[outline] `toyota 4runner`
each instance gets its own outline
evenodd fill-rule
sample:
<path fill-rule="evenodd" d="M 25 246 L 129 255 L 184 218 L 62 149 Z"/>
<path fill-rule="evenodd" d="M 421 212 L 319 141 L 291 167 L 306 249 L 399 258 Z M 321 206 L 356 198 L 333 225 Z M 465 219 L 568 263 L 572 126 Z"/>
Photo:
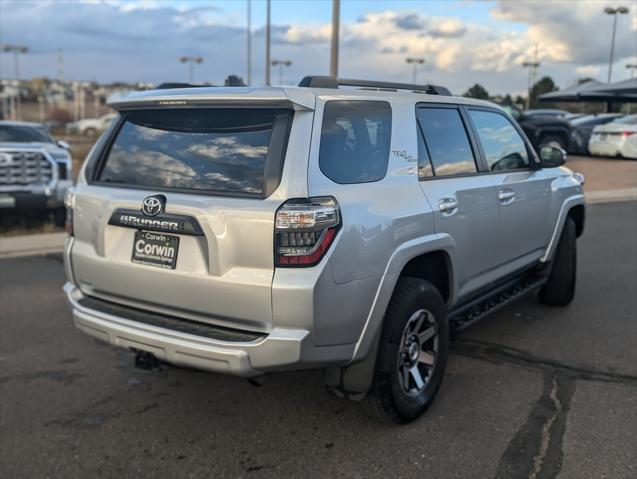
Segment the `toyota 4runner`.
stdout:
<path fill-rule="evenodd" d="M 138 92 L 110 104 L 120 114 L 88 155 L 75 187 L 67 196 L 70 232 L 65 245 L 66 293 L 77 328 L 108 343 L 166 363 L 255 378 L 274 371 L 323 368 L 327 387 L 342 396 L 361 400 L 369 411 L 391 422 L 406 422 L 421 415 L 433 401 L 444 375 L 450 336 L 521 295 L 537 290 L 543 303 L 565 306 L 572 300 L 575 288 L 576 238 L 583 233 L 585 213 L 582 178 L 563 167 L 564 151 L 544 146 L 538 158 L 526 136 L 508 114 L 492 103 L 451 96 L 446 88 L 307 76 L 297 88 L 187 88 Z"/>

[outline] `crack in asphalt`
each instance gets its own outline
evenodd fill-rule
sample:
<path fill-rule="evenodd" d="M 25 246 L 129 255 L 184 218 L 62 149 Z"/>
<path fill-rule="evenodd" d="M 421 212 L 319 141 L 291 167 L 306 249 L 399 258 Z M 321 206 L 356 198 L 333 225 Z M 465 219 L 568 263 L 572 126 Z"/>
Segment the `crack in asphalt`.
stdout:
<path fill-rule="evenodd" d="M 551 479 L 557 477 L 561 470 L 563 457 L 562 447 L 568 413 L 575 390 L 577 380 L 585 380 L 620 384 L 628 386 L 637 386 L 637 376 L 609 371 L 574 366 L 558 361 L 534 355 L 526 351 L 492 343 L 465 339 L 454 342 L 451 349 L 456 354 L 496 364 L 507 364 L 542 373 L 544 378 L 543 392 L 529 413 L 527 419 L 510 441 L 498 464 L 495 479 L 514 478 L 537 479 Z"/>
<path fill-rule="evenodd" d="M 572 379 L 616 383 L 632 386 L 637 386 L 637 376 L 609 371 L 574 366 L 558 361 L 534 355 L 526 351 L 492 343 L 465 339 L 455 341 L 450 349 L 455 353 L 464 356 L 497 364 L 506 363 L 534 370 L 553 372 L 566 376 Z"/>
<path fill-rule="evenodd" d="M 563 457 L 562 446 L 566 423 L 566 418 L 575 389 L 574 379 L 555 373 L 544 372 L 544 379 L 543 392 L 530 411 L 527 419 L 510 441 L 498 464 L 495 479 L 515 478 L 536 479 L 549 479 L 557 477 L 561 470 Z"/>
<path fill-rule="evenodd" d="M 550 435 L 551 429 L 558 415 L 562 412 L 563 408 L 561 403 L 557 397 L 558 384 L 556 374 L 552 378 L 552 383 L 549 398 L 551 402 L 553 413 L 543 425 L 541 432 L 541 436 L 538 453 L 533 457 L 533 467 L 532 471 L 529 475 L 529 479 L 537 479 L 542 469 L 544 459 L 545 459 L 550 443 L 551 436 Z"/>

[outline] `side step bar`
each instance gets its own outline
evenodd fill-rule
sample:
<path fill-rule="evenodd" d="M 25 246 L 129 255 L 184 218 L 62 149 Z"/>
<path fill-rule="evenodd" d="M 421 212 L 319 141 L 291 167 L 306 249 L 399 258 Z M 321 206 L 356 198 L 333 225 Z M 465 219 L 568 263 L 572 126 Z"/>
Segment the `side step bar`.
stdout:
<path fill-rule="evenodd" d="M 454 337 L 489 314 L 499 309 L 514 300 L 530 292 L 539 288 L 547 281 L 547 277 L 545 277 L 529 274 L 506 283 L 494 289 L 486 295 L 473 300 L 450 313 L 449 318 L 452 335 Z"/>

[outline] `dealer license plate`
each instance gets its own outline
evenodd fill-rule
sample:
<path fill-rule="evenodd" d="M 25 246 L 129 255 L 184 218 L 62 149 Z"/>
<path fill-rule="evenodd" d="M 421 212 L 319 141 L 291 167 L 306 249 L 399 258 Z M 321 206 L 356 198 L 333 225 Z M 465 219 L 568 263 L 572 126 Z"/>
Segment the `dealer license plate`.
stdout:
<path fill-rule="evenodd" d="M 175 269 L 176 265 L 179 243 L 179 237 L 156 232 L 144 231 L 135 231 L 132 256 L 132 262 L 154 266 L 169 269 Z"/>

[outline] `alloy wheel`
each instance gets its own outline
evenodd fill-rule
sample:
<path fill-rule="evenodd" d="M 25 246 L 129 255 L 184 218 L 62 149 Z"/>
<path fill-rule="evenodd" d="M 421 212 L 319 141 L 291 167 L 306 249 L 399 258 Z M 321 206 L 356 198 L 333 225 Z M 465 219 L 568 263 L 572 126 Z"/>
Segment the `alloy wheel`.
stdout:
<path fill-rule="evenodd" d="M 424 309 L 420 309 L 411 315 L 404 328 L 398 352 L 398 380 L 403 392 L 410 396 L 416 396 L 424 390 L 434 371 L 438 349 L 438 333 L 436 323 L 432 313 Z"/>

